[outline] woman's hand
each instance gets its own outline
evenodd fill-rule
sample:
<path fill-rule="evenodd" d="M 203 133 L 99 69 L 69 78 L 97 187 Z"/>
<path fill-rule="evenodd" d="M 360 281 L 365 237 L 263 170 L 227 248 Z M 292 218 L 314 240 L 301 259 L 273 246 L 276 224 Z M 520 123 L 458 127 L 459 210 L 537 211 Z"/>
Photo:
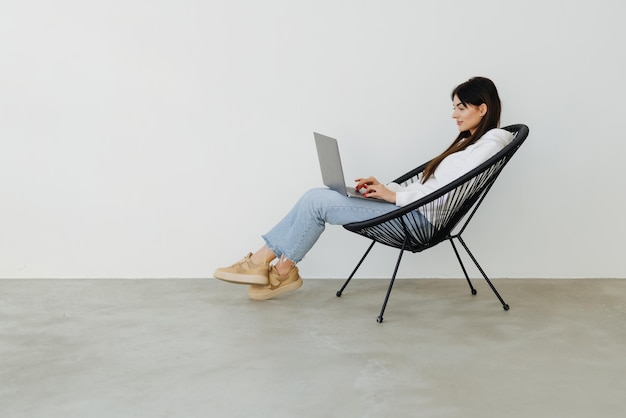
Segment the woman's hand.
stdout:
<path fill-rule="evenodd" d="M 357 183 L 356 190 L 365 189 L 363 196 L 368 197 L 381 199 L 391 203 L 396 203 L 396 193 L 390 190 L 385 186 L 379 182 L 375 177 L 369 177 L 364 179 L 360 178 L 355 180 Z"/>
<path fill-rule="evenodd" d="M 359 178 L 354 181 L 358 183 L 356 184 L 355 189 L 358 191 L 366 186 L 373 185 L 377 185 L 381 183 L 374 177 L 369 177 L 367 178 Z"/>

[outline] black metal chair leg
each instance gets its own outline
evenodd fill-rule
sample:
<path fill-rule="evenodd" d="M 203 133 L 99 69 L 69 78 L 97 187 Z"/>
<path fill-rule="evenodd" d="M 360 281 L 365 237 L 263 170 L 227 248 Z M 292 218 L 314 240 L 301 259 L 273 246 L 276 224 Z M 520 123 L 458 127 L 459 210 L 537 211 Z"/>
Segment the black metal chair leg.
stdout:
<path fill-rule="evenodd" d="M 356 272 L 359 268 L 364 260 L 365 259 L 376 242 L 374 239 L 352 272 L 349 277 L 343 285 L 340 290 L 336 292 L 336 297 L 341 297 L 344 290 L 347 286 L 353 277 Z"/>
<path fill-rule="evenodd" d="M 474 263 L 481 273 L 484 278 L 491 288 L 494 293 L 501 303 L 503 307 L 503 309 L 508 311 L 510 307 L 503 299 L 498 292 L 495 287 L 485 273 L 465 243 L 460 236 L 456 237 L 463 246 L 468 254 L 471 258 Z"/>
<path fill-rule="evenodd" d="M 473 286 L 470 279 L 463 262 L 457 249 L 453 241 L 453 238 L 450 238 L 449 240 L 452 246 L 456 256 L 459 262 L 466 279 L 469 286 L 471 290 L 472 295 L 476 295 L 477 291 Z"/>
<path fill-rule="evenodd" d="M 402 257 L 406 243 L 406 238 L 405 242 L 401 250 L 397 260 L 389 286 L 379 315 L 377 319 L 378 324 L 383 322 L 383 316 L 390 294 L 395 281 L 396 276 Z"/>

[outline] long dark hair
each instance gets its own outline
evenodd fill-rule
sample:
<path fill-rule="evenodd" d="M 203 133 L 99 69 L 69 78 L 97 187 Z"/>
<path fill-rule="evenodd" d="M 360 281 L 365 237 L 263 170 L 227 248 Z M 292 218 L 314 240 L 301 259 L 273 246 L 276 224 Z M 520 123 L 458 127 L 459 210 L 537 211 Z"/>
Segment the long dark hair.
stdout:
<path fill-rule="evenodd" d="M 456 152 L 461 151 L 477 141 L 488 131 L 499 126 L 500 122 L 501 108 L 501 102 L 495 85 L 490 79 L 483 77 L 474 77 L 459 85 L 452 91 L 451 96 L 452 100 L 456 95 L 464 106 L 470 105 L 479 106 L 483 103 L 487 105 L 487 112 L 477 126 L 473 135 L 469 131 L 462 131 L 448 148 L 438 156 L 431 160 L 425 168 L 420 182 L 424 183 L 434 172 L 443 159 Z"/>

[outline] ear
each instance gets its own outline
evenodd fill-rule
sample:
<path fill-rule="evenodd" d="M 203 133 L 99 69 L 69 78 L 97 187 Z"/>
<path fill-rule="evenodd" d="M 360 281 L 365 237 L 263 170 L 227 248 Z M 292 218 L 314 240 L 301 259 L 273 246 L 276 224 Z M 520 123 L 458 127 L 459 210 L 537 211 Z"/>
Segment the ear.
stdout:
<path fill-rule="evenodd" d="M 486 104 L 487 103 L 482 103 L 478 108 L 480 112 L 480 115 L 483 116 L 487 113 L 488 108 Z"/>

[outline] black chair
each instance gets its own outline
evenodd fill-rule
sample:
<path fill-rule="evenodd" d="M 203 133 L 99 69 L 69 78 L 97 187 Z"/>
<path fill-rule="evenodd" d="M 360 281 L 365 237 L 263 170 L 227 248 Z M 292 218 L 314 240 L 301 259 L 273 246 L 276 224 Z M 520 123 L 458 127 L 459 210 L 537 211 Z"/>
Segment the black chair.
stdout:
<path fill-rule="evenodd" d="M 376 242 L 399 249 L 400 251 L 377 322 L 382 322 L 384 313 L 404 251 L 421 252 L 444 241 L 450 242 L 473 295 L 477 293 L 471 282 L 454 240 L 458 240 L 502 304 L 505 311 L 510 307 L 504 301 L 471 252 L 461 236 L 500 173 L 528 136 L 529 130 L 526 125 L 518 124 L 502 128 L 514 133 L 514 138 L 510 144 L 482 164 L 451 183 L 425 197 L 384 215 L 365 221 L 344 225 L 345 229 L 371 239 L 371 244 L 346 281 L 336 294 L 339 298 Z M 399 184 L 406 185 L 418 181 L 418 175 L 426 168 L 427 162 L 393 181 Z M 418 210 L 423 213 L 428 212 L 433 213 L 434 225 L 424 221 Z"/>

